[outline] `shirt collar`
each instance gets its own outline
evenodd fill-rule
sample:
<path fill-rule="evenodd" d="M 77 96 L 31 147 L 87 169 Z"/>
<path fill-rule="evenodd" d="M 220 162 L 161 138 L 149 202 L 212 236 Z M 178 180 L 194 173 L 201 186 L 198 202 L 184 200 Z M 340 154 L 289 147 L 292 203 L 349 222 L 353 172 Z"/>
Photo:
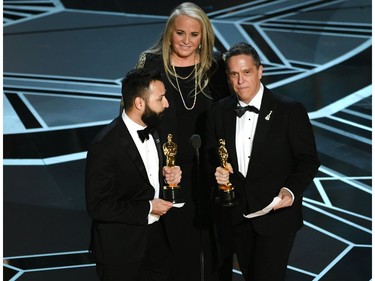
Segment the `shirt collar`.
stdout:
<path fill-rule="evenodd" d="M 129 117 L 125 112 L 125 110 L 123 110 L 122 113 L 122 118 L 129 131 L 135 132 L 142 129 L 146 128 L 146 127 L 139 124 L 135 122 L 130 118 Z"/>

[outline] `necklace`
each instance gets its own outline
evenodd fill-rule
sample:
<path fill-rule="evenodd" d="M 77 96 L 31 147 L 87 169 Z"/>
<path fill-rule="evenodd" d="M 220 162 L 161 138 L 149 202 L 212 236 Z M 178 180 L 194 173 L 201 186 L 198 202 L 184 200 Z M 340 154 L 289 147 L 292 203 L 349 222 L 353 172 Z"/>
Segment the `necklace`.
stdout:
<path fill-rule="evenodd" d="M 177 88 L 172 84 L 176 90 L 178 90 L 179 93 L 184 106 L 186 110 L 192 110 L 195 106 L 197 98 L 197 81 L 196 64 L 194 67 L 194 75 L 195 81 L 194 94 L 194 99 L 193 103 L 191 107 L 187 107 L 181 91 L 180 86 L 178 81 L 178 77 L 181 77 L 177 75 L 174 65 L 172 65 L 173 71 L 174 71 L 174 75 L 176 82 Z M 189 74 L 185 79 L 189 77 L 192 74 Z M 192 91 L 187 95 L 189 96 Z"/>
<path fill-rule="evenodd" d="M 174 70 L 175 77 L 177 77 L 183 80 L 185 80 L 189 78 L 192 74 L 196 72 L 196 66 L 194 66 L 194 67 L 190 74 L 189 74 L 185 77 L 182 76 L 177 74 L 175 70 L 174 65 L 172 66 Z"/>

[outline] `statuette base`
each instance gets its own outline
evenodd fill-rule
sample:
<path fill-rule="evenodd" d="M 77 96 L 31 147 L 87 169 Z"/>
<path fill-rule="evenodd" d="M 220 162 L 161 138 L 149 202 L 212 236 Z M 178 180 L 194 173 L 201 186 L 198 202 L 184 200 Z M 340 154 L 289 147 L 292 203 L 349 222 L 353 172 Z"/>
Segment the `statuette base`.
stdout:
<path fill-rule="evenodd" d="M 169 186 L 164 186 L 162 192 L 162 198 L 167 201 L 174 203 L 184 203 L 182 191 L 180 187 L 180 186 L 171 187 Z"/>

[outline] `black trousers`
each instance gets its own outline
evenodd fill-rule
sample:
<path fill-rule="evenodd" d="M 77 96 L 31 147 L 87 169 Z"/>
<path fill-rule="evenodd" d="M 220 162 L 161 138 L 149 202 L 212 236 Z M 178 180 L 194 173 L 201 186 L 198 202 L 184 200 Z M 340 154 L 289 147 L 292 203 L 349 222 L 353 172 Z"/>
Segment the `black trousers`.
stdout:
<path fill-rule="evenodd" d="M 161 223 L 160 222 L 156 222 L 148 226 L 148 240 L 145 254 L 142 260 L 136 262 L 126 263 L 121 266 L 105 266 L 97 263 L 97 273 L 101 281 L 121 281 L 125 280 L 130 281 L 167 281 L 170 272 L 171 256 L 170 248 L 167 241 L 165 232 Z"/>
<path fill-rule="evenodd" d="M 256 232 L 251 219 L 234 227 L 234 239 L 235 249 L 239 265 L 244 278 L 247 281 L 284 281 L 289 257 L 295 237 L 296 232 L 287 232 L 282 230 L 277 235 L 267 236 L 263 236 Z"/>

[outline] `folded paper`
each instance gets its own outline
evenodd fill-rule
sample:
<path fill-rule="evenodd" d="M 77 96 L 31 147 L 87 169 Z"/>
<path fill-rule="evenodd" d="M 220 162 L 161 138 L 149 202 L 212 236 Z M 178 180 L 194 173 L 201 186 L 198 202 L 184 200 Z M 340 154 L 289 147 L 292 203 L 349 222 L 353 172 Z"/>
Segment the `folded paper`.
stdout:
<path fill-rule="evenodd" d="M 281 198 L 279 197 L 275 197 L 270 204 L 261 210 L 243 216 L 245 217 L 251 219 L 249 218 L 254 218 L 256 217 L 265 215 L 269 213 L 281 200 Z"/>

